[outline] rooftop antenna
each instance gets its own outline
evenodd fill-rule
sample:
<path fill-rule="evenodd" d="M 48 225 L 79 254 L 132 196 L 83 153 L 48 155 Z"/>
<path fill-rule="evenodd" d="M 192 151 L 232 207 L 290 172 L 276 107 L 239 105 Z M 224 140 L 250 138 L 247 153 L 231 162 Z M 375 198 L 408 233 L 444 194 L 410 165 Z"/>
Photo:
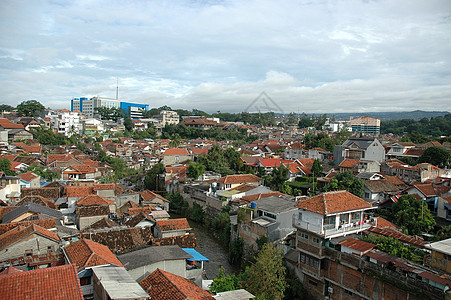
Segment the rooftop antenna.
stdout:
<path fill-rule="evenodd" d="M 116 94 L 116 100 L 118 100 L 118 79 L 117 77 L 117 81 Z"/>

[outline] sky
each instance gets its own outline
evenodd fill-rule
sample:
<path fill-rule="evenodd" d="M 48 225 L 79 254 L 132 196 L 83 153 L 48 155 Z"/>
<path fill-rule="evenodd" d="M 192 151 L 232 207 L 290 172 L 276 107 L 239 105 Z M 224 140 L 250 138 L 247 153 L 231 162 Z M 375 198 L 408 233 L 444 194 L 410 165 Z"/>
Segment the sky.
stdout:
<path fill-rule="evenodd" d="M 151 108 L 167 105 L 175 109 L 198 109 L 208 112 L 225 112 L 260 111 L 321 113 L 432 110 L 446 111 L 451 107 L 451 0 L 321 1 L 282 0 L 278 1 L 193 1 L 79 0 L 75 1 L 1 0 L 0 5 L 0 73 L 1 103 L 15 106 L 26 100 L 35 99 L 51 109 L 70 108 L 71 98 L 97 96 L 115 98 L 117 82 L 121 101 L 149 104 Z"/>

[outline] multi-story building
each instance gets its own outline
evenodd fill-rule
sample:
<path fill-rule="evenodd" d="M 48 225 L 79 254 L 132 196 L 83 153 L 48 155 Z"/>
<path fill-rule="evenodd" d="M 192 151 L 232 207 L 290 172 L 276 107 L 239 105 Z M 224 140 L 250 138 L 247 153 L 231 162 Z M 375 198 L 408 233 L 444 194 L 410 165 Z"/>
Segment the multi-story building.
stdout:
<path fill-rule="evenodd" d="M 81 127 L 80 118 L 80 111 L 76 110 L 74 111 L 70 111 L 65 109 L 58 111 L 48 111 L 46 117 L 50 119 L 51 126 L 56 133 L 62 134 L 69 137 L 75 134 L 80 133 L 80 125 Z"/>
<path fill-rule="evenodd" d="M 149 109 L 149 105 L 145 104 L 141 104 L 119 101 L 121 100 L 95 96 L 97 97 L 87 98 L 88 97 L 73 98 L 71 101 L 71 111 L 78 111 L 82 112 L 86 116 L 92 118 L 95 114 L 95 109 L 100 107 L 121 109 L 122 113 L 127 116 L 129 116 L 134 119 L 140 118 L 143 116 L 143 112 L 147 111 Z"/>
<path fill-rule="evenodd" d="M 164 127 L 167 125 L 172 124 L 176 125 L 179 124 L 180 120 L 180 117 L 177 112 L 173 111 L 162 110 L 159 115 L 156 115 L 153 117 L 157 119 L 161 122 L 161 126 Z"/>
<path fill-rule="evenodd" d="M 334 148 L 334 156 L 333 154 L 334 163 L 337 167 L 345 158 L 355 159 L 358 160 L 375 161 L 379 163 L 383 162 L 385 159 L 385 149 L 382 144 L 378 139 L 374 138 L 363 138 L 351 137 L 341 145 L 336 145 Z"/>
<path fill-rule="evenodd" d="M 367 116 L 363 116 L 365 117 L 352 118 L 351 116 L 350 122 L 352 130 L 352 132 L 358 132 L 372 134 L 379 134 L 380 132 L 380 119 L 375 118 Z"/>
<path fill-rule="evenodd" d="M 345 191 L 335 191 L 320 194 L 298 203 L 299 214 L 293 216 L 293 225 L 297 230 L 295 238 L 295 249 L 291 249 L 285 256 L 290 267 L 294 268 L 298 277 L 307 289 L 318 299 L 447 299 L 449 289 L 451 281 L 438 272 L 427 267 L 404 260 L 375 249 L 376 245 L 359 240 L 359 234 L 366 230 L 377 226 L 377 220 L 371 217 L 370 211 L 374 208 L 366 201 Z"/>

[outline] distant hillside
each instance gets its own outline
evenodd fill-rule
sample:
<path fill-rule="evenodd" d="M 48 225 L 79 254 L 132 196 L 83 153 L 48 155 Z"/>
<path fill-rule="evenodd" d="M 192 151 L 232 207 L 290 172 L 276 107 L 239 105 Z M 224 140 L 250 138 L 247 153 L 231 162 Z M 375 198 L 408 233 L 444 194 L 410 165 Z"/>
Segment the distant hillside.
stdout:
<path fill-rule="evenodd" d="M 427 111 L 415 110 L 417 111 L 405 112 L 379 112 L 357 113 L 340 113 L 326 114 L 330 117 L 334 116 L 338 120 L 349 120 L 350 116 L 356 117 L 365 116 L 369 116 L 381 119 L 381 121 L 388 121 L 393 120 L 408 119 L 419 120 L 423 118 L 427 118 L 429 119 L 433 117 L 443 116 L 451 112 L 445 111 Z"/>

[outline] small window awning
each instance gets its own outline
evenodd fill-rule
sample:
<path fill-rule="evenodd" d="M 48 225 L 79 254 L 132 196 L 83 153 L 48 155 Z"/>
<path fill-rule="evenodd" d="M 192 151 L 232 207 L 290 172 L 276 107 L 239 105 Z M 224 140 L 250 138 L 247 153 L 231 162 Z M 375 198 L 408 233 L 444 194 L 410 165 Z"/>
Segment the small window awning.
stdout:
<path fill-rule="evenodd" d="M 209 262 L 209 259 L 204 256 L 198 252 L 193 248 L 182 248 L 183 252 L 184 251 L 193 257 L 193 258 L 186 259 L 189 261 L 205 261 Z"/>

